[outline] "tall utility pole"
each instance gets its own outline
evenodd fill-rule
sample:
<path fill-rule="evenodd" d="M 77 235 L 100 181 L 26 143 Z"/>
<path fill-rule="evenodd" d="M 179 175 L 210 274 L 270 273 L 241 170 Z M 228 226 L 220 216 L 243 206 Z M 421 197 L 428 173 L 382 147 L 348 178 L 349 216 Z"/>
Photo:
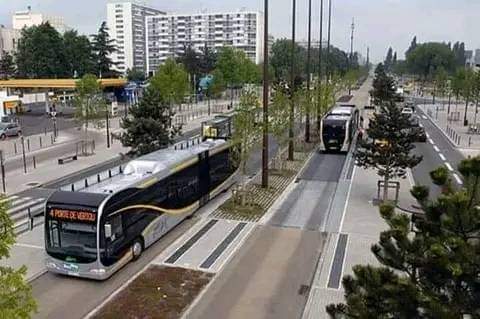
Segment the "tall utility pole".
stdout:
<path fill-rule="evenodd" d="M 312 0 L 308 0 L 308 34 L 307 57 L 307 65 L 306 69 L 307 77 L 307 107 L 306 114 L 305 137 L 305 142 L 310 143 L 310 117 L 311 95 L 310 89 L 311 81 L 311 28 L 312 22 L 311 24 L 312 12 Z"/>
<path fill-rule="evenodd" d="M 350 62 L 351 66 L 353 66 L 354 50 L 354 33 L 355 27 L 354 18 L 352 18 L 351 31 L 351 39 L 350 44 L 351 48 L 350 53 Z"/>
<path fill-rule="evenodd" d="M 290 98 L 291 102 L 290 106 L 289 123 L 289 137 L 288 158 L 289 162 L 294 160 L 294 113 L 295 109 L 294 96 L 295 72 L 295 44 L 296 12 L 296 0 L 293 0 L 292 11 L 292 36 L 291 69 Z"/>
<path fill-rule="evenodd" d="M 268 41 L 269 43 L 268 36 L 269 32 L 268 28 L 269 20 L 268 4 L 268 0 L 264 0 L 264 45 L 263 86 L 263 137 L 262 160 L 262 187 L 267 188 L 268 186 L 268 161 L 269 157 L 268 150 L 269 147 L 268 142 L 268 114 L 269 92 L 269 77 L 268 70 L 269 62 Z"/>
<path fill-rule="evenodd" d="M 367 48 L 366 63 L 366 64 L 368 68 L 370 63 L 369 58 L 370 50 L 368 46 Z"/>
<path fill-rule="evenodd" d="M 321 117 L 322 95 L 321 91 L 322 79 L 322 66 L 323 34 L 323 0 L 320 0 L 320 31 L 319 40 L 320 38 L 319 45 L 319 61 L 318 82 L 318 98 L 317 119 L 317 130 L 318 134 L 320 131 L 321 121 Z"/>
<path fill-rule="evenodd" d="M 328 31 L 327 50 L 327 66 L 326 70 L 327 82 L 330 78 L 331 74 L 331 66 L 330 55 L 331 35 L 331 29 L 332 9 L 332 0 L 329 0 L 329 8 L 328 27 Z"/>

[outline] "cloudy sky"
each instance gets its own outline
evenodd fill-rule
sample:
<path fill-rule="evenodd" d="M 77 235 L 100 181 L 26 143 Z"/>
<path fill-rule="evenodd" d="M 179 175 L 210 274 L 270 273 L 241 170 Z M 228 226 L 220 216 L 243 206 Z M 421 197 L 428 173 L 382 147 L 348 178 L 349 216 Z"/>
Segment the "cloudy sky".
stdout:
<path fill-rule="evenodd" d="M 477 32 L 480 28 L 480 1 L 476 0 L 333 0 L 332 43 L 345 49 L 349 48 L 350 26 L 353 16 L 356 24 L 355 49 L 365 55 L 367 46 L 370 46 L 372 59 L 376 61 L 382 58 L 390 45 L 401 55 L 405 51 L 414 35 L 418 36 L 419 41 L 465 41 L 468 49 L 480 48 L 480 37 Z M 106 0 L 0 0 L 0 24 L 11 25 L 11 16 L 14 11 L 23 10 L 30 4 L 33 11 L 63 16 L 67 24 L 83 33 L 88 34 L 95 32 L 101 22 L 106 19 Z M 195 13 L 205 10 L 211 12 L 244 8 L 255 10 L 263 10 L 263 0 L 145 0 L 148 5 L 174 13 Z M 290 29 L 291 13 L 291 0 L 270 0 L 271 6 L 270 31 L 276 37 L 289 37 L 291 33 Z M 297 0 L 298 12 L 297 18 L 298 24 L 297 38 L 305 40 L 307 32 L 307 21 L 306 16 L 308 0 Z M 314 14 L 314 35 L 318 39 L 319 27 L 319 0 L 313 0 Z M 324 0 L 326 5 L 329 0 Z"/>

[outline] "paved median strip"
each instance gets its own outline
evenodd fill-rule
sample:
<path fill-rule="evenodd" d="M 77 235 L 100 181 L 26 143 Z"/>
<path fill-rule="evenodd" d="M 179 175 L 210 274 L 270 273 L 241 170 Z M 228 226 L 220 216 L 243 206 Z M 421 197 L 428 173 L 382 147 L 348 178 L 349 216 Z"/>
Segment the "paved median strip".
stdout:
<path fill-rule="evenodd" d="M 344 262 L 348 240 L 348 234 L 340 234 L 338 239 L 334 257 L 331 269 L 328 283 L 327 287 L 333 289 L 339 289 L 341 281 L 343 270 Z"/>
<path fill-rule="evenodd" d="M 183 245 L 175 251 L 175 253 L 170 256 L 165 262 L 165 263 L 169 264 L 173 264 L 183 255 L 202 237 L 219 221 L 217 220 L 212 220 L 209 222 L 204 226 L 192 237 Z"/>

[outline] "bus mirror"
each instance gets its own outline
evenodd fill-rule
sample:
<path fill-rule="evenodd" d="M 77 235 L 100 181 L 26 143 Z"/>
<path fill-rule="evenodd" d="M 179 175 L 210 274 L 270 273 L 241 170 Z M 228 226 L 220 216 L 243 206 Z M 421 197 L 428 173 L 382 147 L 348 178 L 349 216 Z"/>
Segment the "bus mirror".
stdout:
<path fill-rule="evenodd" d="M 105 237 L 107 238 L 111 238 L 112 236 L 112 225 L 110 224 L 105 224 L 104 228 L 105 232 Z"/>

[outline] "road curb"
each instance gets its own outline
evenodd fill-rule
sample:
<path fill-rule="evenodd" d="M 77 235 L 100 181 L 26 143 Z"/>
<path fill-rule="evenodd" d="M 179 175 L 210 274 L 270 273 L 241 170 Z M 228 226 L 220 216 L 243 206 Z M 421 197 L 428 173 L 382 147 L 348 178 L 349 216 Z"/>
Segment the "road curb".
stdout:
<path fill-rule="evenodd" d="M 433 118 L 426 113 L 425 112 L 422 107 L 418 108 L 421 110 L 422 114 L 426 116 L 431 123 L 446 137 L 448 141 L 454 148 L 459 149 L 461 148 L 457 145 L 455 143 L 446 133 L 433 119 Z"/>

